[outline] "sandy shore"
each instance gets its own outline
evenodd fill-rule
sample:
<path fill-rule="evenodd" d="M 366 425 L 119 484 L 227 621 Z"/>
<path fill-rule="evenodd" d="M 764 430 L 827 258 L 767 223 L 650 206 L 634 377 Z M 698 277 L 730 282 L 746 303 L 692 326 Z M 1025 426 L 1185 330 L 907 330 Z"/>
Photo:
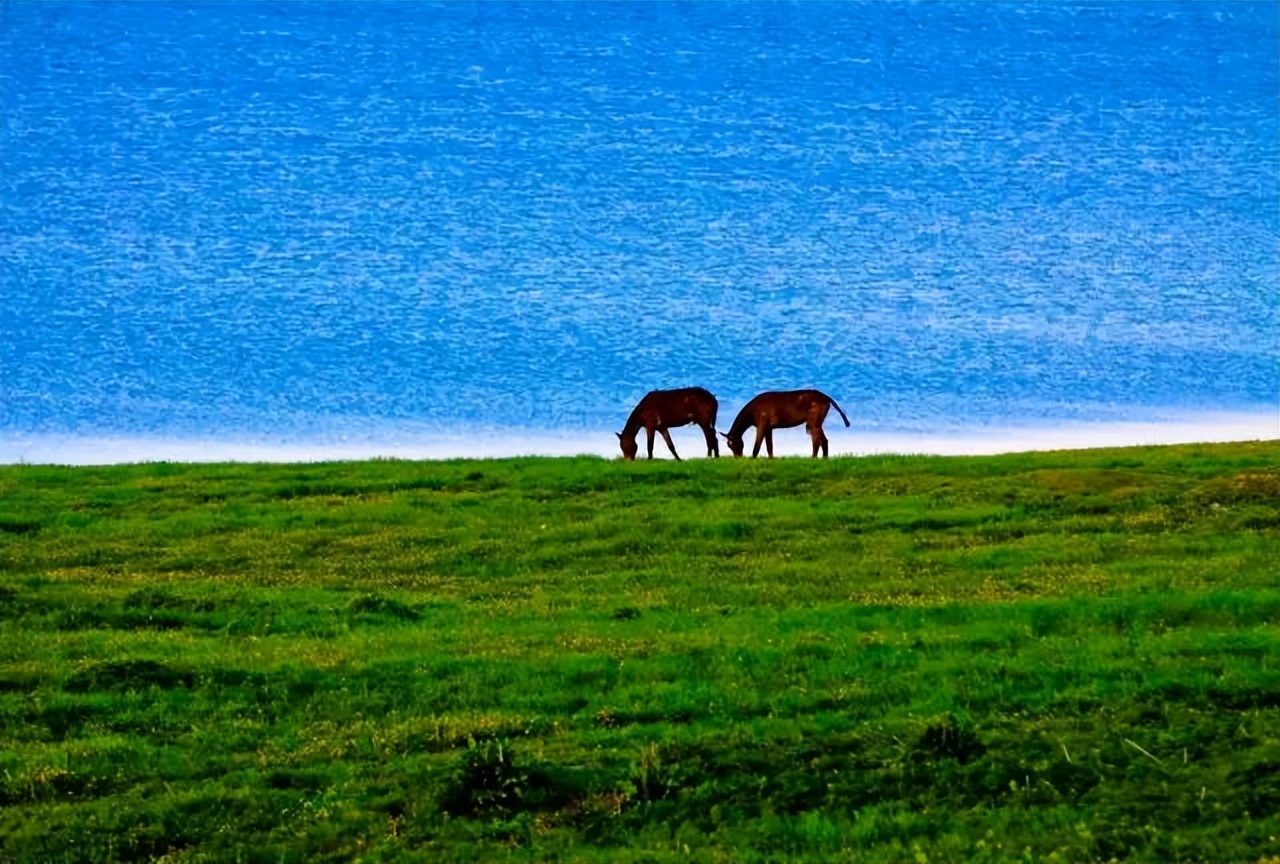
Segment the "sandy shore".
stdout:
<path fill-rule="evenodd" d="M 87 465 L 163 461 L 188 462 L 297 462 L 386 458 L 418 459 L 495 458 L 528 455 L 550 456 L 593 455 L 611 458 L 619 453 L 612 430 L 576 430 L 558 434 L 502 430 L 483 430 L 470 435 L 382 433 L 367 437 L 351 435 L 306 439 L 224 438 L 175 438 L 159 436 L 107 436 L 0 432 L 0 464 L 22 463 Z M 1205 442 L 1280 439 L 1280 411 L 1268 413 L 1206 413 L 1165 421 L 1044 424 L 1037 426 L 998 426 L 867 432 L 827 422 L 831 456 L 889 453 L 973 455 L 1026 451 Z M 775 455 L 809 456 L 809 440 L 801 428 L 775 432 Z M 699 458 L 706 452 L 700 432 L 690 426 L 672 431 L 678 451 L 686 458 Z M 654 449 L 656 458 L 670 458 L 659 436 Z M 748 454 L 755 434 L 748 432 Z"/>

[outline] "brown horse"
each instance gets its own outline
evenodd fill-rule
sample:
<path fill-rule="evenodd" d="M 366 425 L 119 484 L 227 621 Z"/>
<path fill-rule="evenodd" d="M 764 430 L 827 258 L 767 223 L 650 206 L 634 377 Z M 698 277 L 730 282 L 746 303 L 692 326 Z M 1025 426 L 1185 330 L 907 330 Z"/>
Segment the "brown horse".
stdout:
<path fill-rule="evenodd" d="M 643 427 L 647 434 L 648 458 L 653 459 L 654 431 L 659 431 L 675 459 L 680 460 L 667 429 L 692 423 L 701 427 L 707 442 L 708 457 L 720 456 L 715 431 L 718 402 L 710 392 L 700 387 L 661 391 L 652 391 L 645 395 L 630 415 L 621 433 L 617 433 L 624 457 L 628 460 L 635 460 L 638 449 L 636 438 L 638 430 Z"/>
<path fill-rule="evenodd" d="M 752 454 L 753 459 L 758 456 L 762 441 L 766 445 L 769 458 L 773 458 L 773 429 L 790 428 L 804 424 L 813 444 L 813 457 L 816 458 L 820 448 L 824 459 L 828 457 L 828 440 L 823 432 L 822 425 L 830 407 L 836 407 L 847 428 L 850 424 L 848 418 L 834 399 L 817 390 L 808 389 L 794 391 L 761 393 L 748 402 L 738 414 L 729 432 L 724 435 L 735 457 L 742 457 L 744 448 L 743 432 L 754 426 L 757 433 Z"/>

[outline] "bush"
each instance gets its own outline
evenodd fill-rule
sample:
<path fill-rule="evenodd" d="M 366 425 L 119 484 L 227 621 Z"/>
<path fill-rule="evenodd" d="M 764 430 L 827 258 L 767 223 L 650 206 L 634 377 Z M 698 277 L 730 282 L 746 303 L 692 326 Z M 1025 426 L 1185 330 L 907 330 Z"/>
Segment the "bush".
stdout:
<path fill-rule="evenodd" d="M 444 811 L 456 816 L 502 815 L 517 811 L 529 789 L 530 777 L 526 770 L 515 763 L 511 748 L 502 740 L 491 740 L 480 743 L 469 737 L 468 744 L 451 779 L 442 804 Z"/>

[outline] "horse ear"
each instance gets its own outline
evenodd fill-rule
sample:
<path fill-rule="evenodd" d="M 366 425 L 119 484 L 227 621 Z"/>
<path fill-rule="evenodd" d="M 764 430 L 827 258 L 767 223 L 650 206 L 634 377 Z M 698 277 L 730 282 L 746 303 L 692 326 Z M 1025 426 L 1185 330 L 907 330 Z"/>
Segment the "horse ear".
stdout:
<path fill-rule="evenodd" d="M 620 440 L 622 440 L 622 436 L 621 433 L 615 433 L 616 437 Z"/>
<path fill-rule="evenodd" d="M 728 433 L 718 432 L 719 436 L 720 435 L 727 440 L 730 440 Z"/>

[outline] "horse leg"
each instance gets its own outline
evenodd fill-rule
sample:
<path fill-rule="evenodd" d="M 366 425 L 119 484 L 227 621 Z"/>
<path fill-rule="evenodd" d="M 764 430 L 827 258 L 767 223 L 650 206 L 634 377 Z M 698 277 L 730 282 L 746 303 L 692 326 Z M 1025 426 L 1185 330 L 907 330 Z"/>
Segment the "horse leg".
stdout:
<path fill-rule="evenodd" d="M 817 458 L 819 449 L 821 449 L 824 458 L 828 458 L 828 440 L 823 430 L 823 422 L 829 410 L 829 404 L 824 404 L 819 406 L 815 406 L 817 410 L 813 411 L 808 426 L 813 443 L 813 458 Z"/>
<path fill-rule="evenodd" d="M 756 437 L 752 452 L 752 458 L 757 458 L 766 434 L 763 427 L 758 426 L 756 430 Z"/>
<path fill-rule="evenodd" d="M 681 460 L 676 451 L 668 430 L 666 426 L 660 426 L 658 429 L 676 461 L 681 461 Z"/>
<path fill-rule="evenodd" d="M 769 459 L 774 459 L 773 436 L 773 427 L 766 427 L 764 435 L 765 435 L 765 442 Z"/>
<path fill-rule="evenodd" d="M 719 458 L 719 450 L 718 443 L 714 429 L 711 424 L 700 424 L 707 444 L 707 458 Z"/>
<path fill-rule="evenodd" d="M 654 436 L 654 427 L 646 427 L 648 459 L 653 460 Z"/>

